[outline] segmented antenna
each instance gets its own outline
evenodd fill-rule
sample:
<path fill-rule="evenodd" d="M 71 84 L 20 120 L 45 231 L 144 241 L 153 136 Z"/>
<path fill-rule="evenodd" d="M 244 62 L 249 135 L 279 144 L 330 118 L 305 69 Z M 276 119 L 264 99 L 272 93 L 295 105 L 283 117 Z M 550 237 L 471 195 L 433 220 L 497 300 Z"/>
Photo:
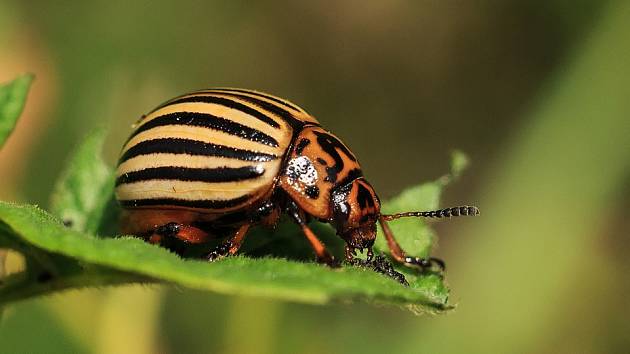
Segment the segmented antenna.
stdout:
<path fill-rule="evenodd" d="M 407 212 L 388 215 L 380 215 L 387 221 L 389 221 L 405 217 L 416 217 L 435 218 L 439 218 L 457 216 L 474 216 L 480 214 L 479 209 L 475 206 L 457 206 L 438 210 L 430 211 L 423 211 Z"/>

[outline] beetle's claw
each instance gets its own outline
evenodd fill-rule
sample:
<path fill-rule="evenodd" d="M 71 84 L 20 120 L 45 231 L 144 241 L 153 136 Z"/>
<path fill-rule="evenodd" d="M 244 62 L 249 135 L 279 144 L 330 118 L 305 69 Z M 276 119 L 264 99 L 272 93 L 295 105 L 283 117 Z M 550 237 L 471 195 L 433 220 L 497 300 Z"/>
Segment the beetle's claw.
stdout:
<path fill-rule="evenodd" d="M 446 269 L 445 263 L 441 259 L 433 257 L 428 258 L 412 257 L 407 256 L 404 260 L 405 265 L 419 268 L 423 271 L 432 269 L 435 265 L 438 267 L 440 272 L 444 272 Z"/>
<path fill-rule="evenodd" d="M 208 261 L 213 262 L 226 257 L 229 255 L 229 251 L 233 244 L 229 241 L 226 242 L 216 247 L 215 249 L 208 253 L 205 257 Z"/>
<path fill-rule="evenodd" d="M 338 268 L 342 265 L 332 256 L 333 255 L 327 254 L 325 256 L 320 258 L 318 257 L 317 261 L 320 263 L 325 264 L 332 268 Z"/>
<path fill-rule="evenodd" d="M 346 245 L 345 248 L 345 259 L 348 263 L 352 263 L 356 254 L 354 248 L 349 245 Z"/>
<path fill-rule="evenodd" d="M 215 251 L 211 251 L 213 252 L 208 253 L 205 258 L 210 262 L 213 262 L 226 257 L 226 255 L 221 254 Z"/>

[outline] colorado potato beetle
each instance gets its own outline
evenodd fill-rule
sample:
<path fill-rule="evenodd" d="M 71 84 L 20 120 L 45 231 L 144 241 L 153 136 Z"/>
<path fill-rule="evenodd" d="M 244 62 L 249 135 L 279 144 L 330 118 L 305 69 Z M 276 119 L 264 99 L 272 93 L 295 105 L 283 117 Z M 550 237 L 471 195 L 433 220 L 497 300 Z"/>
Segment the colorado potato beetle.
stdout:
<path fill-rule="evenodd" d="M 208 260 L 236 254 L 252 225 L 260 224 L 271 227 L 277 224 L 282 213 L 287 214 L 300 228 L 316 254 L 318 261 L 332 265 L 335 260 L 308 225 L 310 219 L 330 223 L 345 242 L 345 259 L 352 263 L 357 250 L 367 250 L 367 260 L 373 259 L 372 249 L 377 233 L 377 221 L 381 225 L 393 259 L 405 265 L 425 268 L 437 265 L 443 268 L 443 262 L 435 258 L 420 258 L 407 255 L 397 242 L 386 222 L 402 217 L 444 217 L 479 214 L 477 207 L 465 206 L 429 211 L 385 215 L 380 212 L 381 203 L 373 188 L 364 176 L 357 158 L 341 140 L 321 126 L 317 119 L 293 103 L 268 94 L 250 90 L 230 88 L 217 88 L 193 92 L 169 100 L 142 117 L 122 149 L 117 169 L 116 198 L 124 210 L 122 231 L 159 244 L 168 239 L 177 239 L 190 244 L 204 244 L 217 235 L 229 235 L 223 244 L 207 252 Z"/>

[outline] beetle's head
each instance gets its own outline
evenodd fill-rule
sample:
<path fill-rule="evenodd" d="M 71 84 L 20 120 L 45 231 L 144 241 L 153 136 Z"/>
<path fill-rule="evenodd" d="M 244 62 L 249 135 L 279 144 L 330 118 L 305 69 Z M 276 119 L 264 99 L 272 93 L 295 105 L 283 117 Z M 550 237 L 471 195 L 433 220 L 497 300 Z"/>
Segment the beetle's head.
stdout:
<path fill-rule="evenodd" d="M 363 178 L 358 178 L 344 186 L 340 186 L 337 190 L 333 191 L 331 201 L 333 213 L 333 224 L 335 225 L 338 235 L 344 239 L 350 247 L 358 249 L 371 248 L 376 237 L 377 230 L 376 223 L 380 214 L 380 203 L 379 199 L 371 185 Z"/>

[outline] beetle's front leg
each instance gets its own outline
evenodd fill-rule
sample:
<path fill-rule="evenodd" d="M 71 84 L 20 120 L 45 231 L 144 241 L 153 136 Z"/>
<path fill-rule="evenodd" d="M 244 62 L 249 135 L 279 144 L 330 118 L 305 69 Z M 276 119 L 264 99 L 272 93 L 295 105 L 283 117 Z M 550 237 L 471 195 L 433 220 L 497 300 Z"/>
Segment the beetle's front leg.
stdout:
<path fill-rule="evenodd" d="M 303 211 L 301 211 L 294 201 L 288 201 L 287 213 L 300 227 L 303 233 L 309 242 L 315 253 L 319 263 L 324 263 L 333 268 L 339 266 L 338 262 L 334 258 L 328 251 L 323 243 L 308 226 L 306 223 L 306 218 Z"/>
<path fill-rule="evenodd" d="M 410 267 L 418 268 L 423 271 L 433 269 L 436 265 L 441 272 L 445 271 L 445 263 L 440 259 L 432 257 L 426 258 L 408 256 L 395 239 L 392 232 L 384 218 L 380 216 L 379 220 L 393 258 L 400 263 Z"/>

